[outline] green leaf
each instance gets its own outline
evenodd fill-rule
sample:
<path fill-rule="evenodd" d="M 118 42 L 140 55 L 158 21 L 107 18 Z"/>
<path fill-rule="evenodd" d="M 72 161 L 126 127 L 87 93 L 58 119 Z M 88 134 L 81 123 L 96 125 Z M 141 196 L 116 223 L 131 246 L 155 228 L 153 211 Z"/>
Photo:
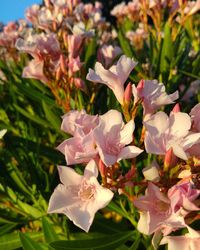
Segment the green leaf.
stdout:
<path fill-rule="evenodd" d="M 21 247 L 21 242 L 18 233 L 11 233 L 0 237 L 0 249 L 5 250 L 13 250 L 17 248 Z M 30 232 L 32 233 L 27 233 L 25 234 L 29 236 L 33 239 L 37 240 L 42 238 L 43 237 L 43 233 L 39 232 Z"/>
<path fill-rule="evenodd" d="M 118 37 L 120 45 L 120 46 L 125 54 L 127 56 L 132 58 L 134 55 L 132 50 L 130 46 L 130 44 L 126 38 L 123 33 L 123 30 L 119 29 L 118 33 Z"/>
<path fill-rule="evenodd" d="M 124 243 L 128 240 L 133 236 L 133 231 L 129 231 L 127 232 L 119 233 L 103 237 L 93 239 L 85 240 L 78 240 L 70 241 L 72 240 L 66 241 L 58 241 L 50 243 L 50 246 L 57 250 L 79 250 L 77 249 L 86 250 L 106 250 L 110 249 L 114 250 L 115 249 Z"/>
<path fill-rule="evenodd" d="M 130 246 L 128 250 L 137 250 L 140 243 L 140 234 L 138 231 L 137 234 L 132 245 L 131 244 L 131 248 Z"/>
<path fill-rule="evenodd" d="M 95 58 L 97 46 L 97 42 L 95 38 L 93 38 L 89 43 L 87 46 L 87 48 L 85 54 L 84 61 L 86 66 L 86 70 L 88 67 L 92 67 L 94 60 L 96 60 L 96 56 Z"/>
<path fill-rule="evenodd" d="M 50 123 L 56 130 L 60 131 L 60 127 L 61 123 L 60 117 L 58 117 L 50 106 L 45 103 L 47 102 L 42 101 L 42 105 L 45 113 L 45 115 L 47 119 Z"/>
<path fill-rule="evenodd" d="M 20 240 L 24 250 L 43 250 L 43 249 L 40 245 L 40 244 L 36 242 L 29 237 L 23 233 L 19 233 Z"/>
<path fill-rule="evenodd" d="M 32 121 L 47 128 L 51 127 L 50 126 L 49 123 L 44 120 L 38 116 L 34 115 L 33 115 L 30 113 L 26 111 L 20 107 L 18 105 L 14 104 L 15 109 L 24 116 L 26 117 Z"/>
<path fill-rule="evenodd" d="M 59 240 L 59 238 L 56 233 L 54 229 L 52 223 L 51 225 L 45 217 L 43 217 L 42 220 L 42 226 L 44 234 L 45 240 L 48 244 L 49 243 L 53 241 Z"/>
<path fill-rule="evenodd" d="M 56 104 L 54 100 L 49 97 L 48 97 L 43 93 L 40 92 L 42 91 L 39 91 L 27 85 L 23 84 L 18 84 L 17 87 L 18 90 L 26 96 L 30 98 L 35 101 L 39 102 L 44 101 L 49 105 L 52 106 L 56 106 Z"/>
<path fill-rule="evenodd" d="M 163 73 L 167 74 L 168 77 L 170 66 L 170 64 L 173 57 L 174 52 L 173 41 L 172 43 L 171 33 L 171 29 L 169 23 L 167 23 L 165 24 L 164 33 L 164 38 L 162 46 L 161 56 L 160 67 L 160 72 Z"/>
<path fill-rule="evenodd" d="M 0 226 L 0 236 L 1 236 L 7 233 L 16 227 L 17 223 L 8 223 L 2 226 Z"/>

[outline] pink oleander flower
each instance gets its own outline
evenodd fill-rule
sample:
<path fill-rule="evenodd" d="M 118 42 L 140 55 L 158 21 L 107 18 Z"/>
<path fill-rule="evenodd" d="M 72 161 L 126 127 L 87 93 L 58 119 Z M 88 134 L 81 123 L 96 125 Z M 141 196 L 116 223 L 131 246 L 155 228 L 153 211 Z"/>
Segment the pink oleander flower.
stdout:
<path fill-rule="evenodd" d="M 43 70 L 44 65 L 44 61 L 38 60 L 39 59 L 35 59 L 31 60 L 28 64 L 28 66 L 26 66 L 23 70 L 23 72 L 22 77 L 25 78 L 30 78 L 37 79 L 44 83 L 47 83 L 48 81 L 47 77 L 44 75 Z"/>
<path fill-rule="evenodd" d="M 185 250 L 199 250 L 200 242 L 200 231 L 196 231 L 189 227 L 187 227 L 189 232 L 187 234 L 179 236 L 166 236 L 161 240 L 160 245 L 168 244 L 168 250 L 174 250 L 178 249 Z"/>
<path fill-rule="evenodd" d="M 71 111 L 62 117 L 63 119 L 61 126 L 61 129 L 67 133 L 73 135 L 74 137 L 67 139 L 56 148 L 65 155 L 66 161 L 68 165 L 70 165 L 89 162 L 92 159 L 96 159 L 98 152 L 95 146 L 95 142 L 93 134 L 93 129 L 98 125 L 99 121 L 99 117 L 86 114 L 84 110 L 80 111 Z"/>
<path fill-rule="evenodd" d="M 174 103 L 174 101 L 179 98 L 178 91 L 177 91 L 172 94 L 168 95 L 165 90 L 165 87 L 163 83 L 160 83 L 156 80 L 141 80 L 138 85 L 137 88 L 133 83 L 133 87 L 134 103 L 136 103 L 140 98 L 144 102 L 142 102 L 144 110 L 144 115 L 151 114 L 158 110 L 161 106 Z"/>
<path fill-rule="evenodd" d="M 191 182 L 186 182 L 178 184 L 169 189 L 167 195 L 161 192 L 159 188 L 155 185 L 149 181 L 145 196 L 141 196 L 134 201 L 134 205 L 141 211 L 140 215 L 140 219 L 138 223 L 138 230 L 143 233 L 148 235 L 158 231 L 162 230 L 163 234 L 166 235 L 179 228 L 182 228 L 186 226 L 184 218 L 190 211 L 196 211 L 200 209 L 192 202 L 200 195 L 200 190 L 194 189 L 193 190 Z"/>
<path fill-rule="evenodd" d="M 130 58 L 129 58 L 124 55 L 122 55 L 118 61 L 116 65 L 114 65 L 107 70 L 103 67 L 101 63 L 97 62 L 96 61 L 95 67 L 95 71 L 91 69 L 89 69 L 89 73 L 87 75 L 86 79 L 96 83 L 98 82 L 107 85 L 114 93 L 117 99 L 121 105 L 123 105 L 124 99 L 124 84 L 128 77 L 131 72 L 136 65 L 137 63 Z"/>
<path fill-rule="evenodd" d="M 199 103 L 193 107 L 190 113 L 191 118 L 193 123 L 192 128 L 193 131 L 200 132 L 200 103 Z"/>
<path fill-rule="evenodd" d="M 125 146 L 132 142 L 132 138 L 135 125 L 133 119 L 126 124 L 123 122 L 121 113 L 115 110 L 111 110 L 99 117 L 99 124 L 94 130 L 94 137 L 98 152 L 101 159 L 107 167 L 123 159 L 133 158 L 140 154 L 143 150 L 135 146 Z"/>
<path fill-rule="evenodd" d="M 115 6 L 111 11 L 111 15 L 112 15 L 118 18 L 123 17 L 127 14 L 127 7 L 125 3 L 126 2 L 121 2 L 121 3 Z"/>
<path fill-rule="evenodd" d="M 97 180 L 98 172 L 97 166 L 93 160 L 91 160 L 86 167 L 83 176 L 77 174 L 72 168 L 62 166 L 58 166 L 59 175 L 61 182 L 56 188 L 53 193 L 51 197 L 49 202 L 48 213 L 61 213 L 66 215 L 75 225 L 88 232 L 92 223 L 94 219 L 95 213 L 100 209 L 106 207 L 113 197 L 113 193 L 108 189 L 103 187 L 99 184 Z"/>
<path fill-rule="evenodd" d="M 60 144 L 57 148 L 57 150 L 58 150 L 65 155 L 65 158 L 68 165 L 80 164 L 81 163 L 88 163 L 91 159 L 95 159 L 98 155 L 98 151 L 95 146 L 95 140 L 94 138 L 93 131 L 86 135 L 82 135 L 81 132 L 83 132 L 79 130 L 76 132 L 76 136 L 73 137 L 66 140 Z"/>
<path fill-rule="evenodd" d="M 113 47 L 112 45 L 103 45 L 98 51 L 97 58 L 100 63 L 106 68 L 110 66 L 116 58 L 118 56 L 122 54 L 122 52 L 121 48 L 117 46 Z"/>
<path fill-rule="evenodd" d="M 192 121 L 192 131 L 195 132 L 200 132 L 200 103 L 196 105 L 192 108 L 192 109 L 190 113 L 190 114 Z M 200 139 L 197 144 L 193 145 L 192 147 L 188 149 L 188 153 L 191 155 L 198 157 L 200 157 L 200 149 L 199 151 L 200 145 Z"/>
<path fill-rule="evenodd" d="M 51 71 L 55 70 L 60 58 L 60 52 L 61 54 L 59 43 L 57 39 L 55 34 L 51 33 L 47 35 L 47 34 L 42 33 L 42 34 L 29 35 L 25 40 L 21 38 L 20 38 L 16 41 L 16 45 L 15 45 L 18 50 L 25 52 L 29 54 L 34 58 L 33 60 L 29 62 L 28 66 L 24 69 L 23 73 L 23 77 L 30 78 L 34 78 L 40 80 L 45 83 L 49 82 L 48 81 L 48 80 L 44 74 L 44 63 L 47 59 L 49 66 L 50 69 L 51 67 Z"/>
<path fill-rule="evenodd" d="M 61 130 L 62 130 L 67 133 L 73 135 L 76 133 L 77 129 L 81 130 L 83 135 L 86 135 L 91 131 L 98 125 L 99 121 L 99 117 L 96 115 L 97 116 L 92 115 L 88 115 L 85 111 L 85 110 L 78 111 L 74 110 L 72 110 L 63 116 L 62 117 L 63 120 L 61 126 Z"/>
<path fill-rule="evenodd" d="M 189 154 L 187 151 L 189 149 L 200 140 L 200 133 L 196 133 L 190 132 L 191 126 L 191 119 L 188 114 L 180 112 L 174 113 L 172 111 L 169 117 L 164 112 L 160 111 L 150 117 L 148 120 L 144 121 L 144 125 L 146 129 L 144 142 L 146 151 L 149 153 L 160 155 L 165 155 L 171 147 L 173 152 L 173 154 L 182 159 L 187 161 Z"/>
<path fill-rule="evenodd" d="M 25 15 L 27 20 L 33 24 L 35 26 L 39 25 L 38 24 L 38 15 L 40 10 L 40 6 L 36 4 L 33 5 L 27 9 L 26 10 Z"/>

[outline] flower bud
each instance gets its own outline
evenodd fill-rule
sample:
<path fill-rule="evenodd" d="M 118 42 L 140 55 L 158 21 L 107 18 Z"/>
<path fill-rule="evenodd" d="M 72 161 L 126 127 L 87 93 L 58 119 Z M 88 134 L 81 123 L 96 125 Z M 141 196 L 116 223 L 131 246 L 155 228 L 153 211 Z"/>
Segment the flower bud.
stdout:
<path fill-rule="evenodd" d="M 131 100 L 132 94 L 132 86 L 130 82 L 129 82 L 125 90 L 124 97 L 124 102 L 125 104 L 129 104 Z"/>

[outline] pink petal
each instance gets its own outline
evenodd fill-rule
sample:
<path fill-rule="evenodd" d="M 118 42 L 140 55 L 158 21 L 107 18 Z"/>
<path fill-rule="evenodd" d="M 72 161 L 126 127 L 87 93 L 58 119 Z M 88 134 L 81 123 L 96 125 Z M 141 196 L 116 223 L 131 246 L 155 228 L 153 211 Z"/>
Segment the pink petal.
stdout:
<path fill-rule="evenodd" d="M 123 148 L 122 148 L 118 156 L 117 160 L 118 162 L 122 159 L 125 159 L 134 158 L 139 155 L 139 154 L 143 152 L 144 151 L 139 148 L 135 146 L 128 146 Z"/>
<path fill-rule="evenodd" d="M 183 137 L 187 135 L 189 130 L 190 130 L 191 126 L 191 120 L 189 115 L 185 113 L 179 112 L 178 113 L 174 113 L 170 115 L 169 119 L 170 133 L 171 134 L 177 137 Z"/>
<path fill-rule="evenodd" d="M 63 212 L 67 209 L 65 208 L 72 205 L 76 202 L 75 196 L 71 194 L 70 190 L 67 189 L 64 185 L 60 184 L 56 187 L 56 188 L 51 196 L 50 200 L 49 201 L 48 213 L 65 213 Z"/>
<path fill-rule="evenodd" d="M 66 186 L 75 185 L 79 185 L 81 182 L 83 177 L 78 174 L 77 174 L 75 170 L 71 168 L 63 166 L 58 166 L 58 171 L 61 182 Z"/>
<path fill-rule="evenodd" d="M 135 125 L 133 120 L 132 120 L 128 122 L 123 128 L 120 133 L 120 143 L 126 145 L 132 142 L 133 132 L 135 128 Z"/>

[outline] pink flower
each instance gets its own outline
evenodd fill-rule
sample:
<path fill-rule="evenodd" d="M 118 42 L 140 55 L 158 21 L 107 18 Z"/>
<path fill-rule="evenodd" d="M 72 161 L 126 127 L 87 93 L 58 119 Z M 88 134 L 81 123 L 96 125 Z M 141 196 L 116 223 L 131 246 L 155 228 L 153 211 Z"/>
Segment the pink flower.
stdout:
<path fill-rule="evenodd" d="M 81 130 L 83 135 L 85 135 L 87 134 L 97 126 L 99 122 L 99 118 L 96 114 L 96 116 L 86 114 L 85 110 L 78 111 L 74 110 L 73 110 L 62 116 L 62 120 L 63 119 L 61 126 L 61 130 L 69 134 L 74 135 L 76 134 L 77 129 Z"/>
<path fill-rule="evenodd" d="M 30 78 L 37 79 L 44 83 L 47 83 L 48 81 L 48 80 L 44 74 L 43 71 L 44 63 L 45 62 L 40 60 L 35 59 L 31 60 L 28 64 L 29 65 L 25 67 L 23 71 L 22 77 L 26 78 Z"/>
<path fill-rule="evenodd" d="M 136 200 L 134 201 L 134 205 L 141 211 L 140 218 L 138 224 L 138 230 L 145 234 L 151 234 L 160 230 L 162 230 L 163 234 L 166 235 L 175 230 L 186 226 L 184 218 L 190 211 L 196 211 L 200 209 L 192 202 L 200 195 L 200 191 L 192 188 L 192 184 L 190 182 L 186 182 L 181 184 L 177 184 L 168 190 L 167 196 L 161 192 L 159 188 L 149 181 L 145 196 L 141 196 Z"/>
<path fill-rule="evenodd" d="M 67 164 L 70 165 L 82 163 L 88 163 L 91 159 L 95 159 L 97 156 L 98 152 L 96 148 L 95 147 L 95 142 L 93 134 L 93 131 L 86 135 L 81 136 L 82 130 L 78 130 L 76 136 L 68 139 L 61 143 L 57 148 L 60 152 L 64 154 Z"/>
<path fill-rule="evenodd" d="M 116 46 L 114 47 L 111 45 L 104 45 L 100 48 L 99 49 L 97 55 L 98 60 L 101 64 L 105 66 L 105 68 L 106 68 L 111 65 L 118 55 L 119 56 L 122 52 L 121 48 Z"/>
<path fill-rule="evenodd" d="M 124 84 L 132 70 L 136 65 L 137 63 L 124 55 L 122 55 L 119 60 L 118 59 L 117 65 L 114 65 L 107 70 L 103 67 L 101 63 L 97 62 L 96 61 L 95 67 L 95 71 L 91 69 L 89 69 L 89 73 L 87 75 L 86 79 L 91 81 L 96 82 L 102 83 L 108 86 L 114 93 L 118 101 L 119 101 L 121 105 L 123 105 L 124 99 Z"/>
<path fill-rule="evenodd" d="M 200 133 L 196 133 L 190 132 L 191 124 L 191 120 L 188 114 L 180 112 L 175 113 L 171 113 L 169 117 L 165 113 L 160 111 L 150 117 L 148 120 L 144 121 L 144 125 L 146 129 L 144 144 L 147 152 L 159 155 L 166 155 L 167 151 L 172 148 L 174 155 L 184 160 L 188 160 L 188 154 L 187 150 L 197 143 L 200 138 Z"/>
<path fill-rule="evenodd" d="M 153 113 L 162 106 L 165 105 L 174 103 L 174 102 L 178 97 L 178 91 L 174 92 L 173 94 L 167 95 L 164 84 L 162 83 L 158 83 L 158 81 L 156 80 L 141 80 L 138 85 L 137 88 L 133 83 L 132 87 L 134 98 L 134 103 L 135 103 L 140 99 L 144 100 L 143 101 L 144 115 Z"/>
<path fill-rule="evenodd" d="M 189 227 L 187 227 L 189 232 L 189 233 L 179 236 L 166 236 L 161 240 L 160 245 L 167 244 L 168 244 L 168 250 L 173 250 L 177 249 L 186 250 L 199 250 L 200 242 L 200 232 L 198 231 L 196 231 Z"/>
<path fill-rule="evenodd" d="M 170 206 L 170 201 L 168 197 L 160 191 L 160 189 L 152 183 L 150 182 L 149 181 L 145 196 L 140 196 L 139 198 L 134 201 L 134 205 L 141 211 L 140 216 L 140 218 L 138 224 L 138 230 L 142 233 L 147 234 L 151 234 L 155 232 L 164 226 L 164 223 L 167 223 L 167 219 L 170 217 L 172 212 Z M 177 221 L 177 225 L 182 226 L 181 222 Z M 178 221 L 178 216 L 177 219 Z"/>
<path fill-rule="evenodd" d="M 193 123 L 192 130 L 195 131 L 200 132 L 200 103 L 199 103 L 193 107 L 190 113 L 191 118 Z"/>
<path fill-rule="evenodd" d="M 115 110 L 111 110 L 100 117 L 100 121 L 98 126 L 94 130 L 94 136 L 98 151 L 101 159 L 104 163 L 107 166 L 111 165 L 123 159 L 133 158 L 140 154 L 144 150 L 142 150 L 135 146 L 124 146 L 131 143 L 134 129 L 134 121 L 132 120 L 125 125 L 122 119 L 121 113 Z"/>
<path fill-rule="evenodd" d="M 200 192 L 200 190 L 199 190 L 192 188 L 192 184 L 189 182 L 184 182 L 175 185 L 171 188 L 170 188 L 168 192 L 168 196 L 171 201 L 171 207 L 174 213 L 175 212 L 179 211 L 182 207 L 186 212 L 187 215 L 188 211 L 196 211 L 200 210 L 192 201 L 193 201 L 199 196 Z"/>
<path fill-rule="evenodd" d="M 86 114 L 87 113 L 84 110 L 80 111 L 71 111 L 66 114 L 62 117 L 63 119 L 61 126 L 61 129 L 67 133 L 73 135 L 74 137 L 68 139 L 61 143 L 61 144 L 56 148 L 64 154 L 68 165 L 76 164 L 81 163 L 86 163 L 93 159 L 97 156 L 98 152 L 95 146 L 95 142 L 93 134 L 93 129 L 98 125 L 99 121 L 98 116 L 94 116 Z"/>
<path fill-rule="evenodd" d="M 88 232 L 91 225 L 94 219 L 95 213 L 100 209 L 104 208 L 112 200 L 113 194 L 110 190 L 103 187 L 99 184 L 97 180 L 98 172 L 95 162 L 91 160 L 86 167 L 83 176 L 79 175 L 72 169 L 68 167 L 60 166 L 58 167 L 60 179 L 62 183 L 57 186 L 52 195 L 49 202 L 48 213 L 62 213 L 66 215 L 75 225 Z"/>

